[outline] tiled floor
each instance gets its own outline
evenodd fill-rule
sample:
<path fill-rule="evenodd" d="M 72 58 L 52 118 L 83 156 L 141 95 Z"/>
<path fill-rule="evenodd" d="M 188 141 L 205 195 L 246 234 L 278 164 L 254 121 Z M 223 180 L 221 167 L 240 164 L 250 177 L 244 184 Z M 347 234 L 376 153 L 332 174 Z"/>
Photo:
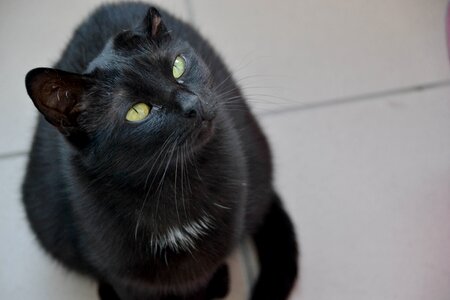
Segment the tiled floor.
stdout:
<path fill-rule="evenodd" d="M 182 1 L 160 1 L 164 7 L 196 25 L 212 42 L 228 62 L 247 93 L 272 143 L 276 164 L 277 185 L 295 222 L 302 247 L 302 279 L 291 299 L 323 299 L 450 300 L 450 79 L 445 43 L 444 20 L 446 0 L 385 0 L 377 1 L 287 0 L 281 5 L 269 0 L 227 1 L 186 0 Z M 0 110 L 0 137 L 0 299 L 96 299 L 94 284 L 64 271 L 38 248 L 26 225 L 19 197 L 19 189 L 35 119 L 35 110 L 25 92 L 23 81 L 25 73 L 33 67 L 52 65 L 74 27 L 99 2 L 46 0 L 38 1 L 0 1 Z"/>

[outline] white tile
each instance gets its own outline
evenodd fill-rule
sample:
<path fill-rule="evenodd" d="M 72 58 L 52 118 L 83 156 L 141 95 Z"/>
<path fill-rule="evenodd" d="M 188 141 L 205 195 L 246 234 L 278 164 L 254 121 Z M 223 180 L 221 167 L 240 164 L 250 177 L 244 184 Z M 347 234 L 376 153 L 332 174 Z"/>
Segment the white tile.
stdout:
<path fill-rule="evenodd" d="M 61 53 L 70 38 L 75 27 L 96 7 L 106 1 L 99 0 L 65 1 L 57 0 L 31 1 L 20 0 L 16 1 L 0 1 L 0 38 L 2 42 L 0 49 L 0 109 L 2 117 L 0 121 L 0 154 L 28 149 L 35 124 L 36 110 L 26 93 L 24 79 L 27 72 L 36 67 L 50 66 L 58 60 Z M 188 12 L 185 1 L 167 0 L 152 1 L 187 20 Z"/>
<path fill-rule="evenodd" d="M 450 87 L 447 87 L 378 100 L 264 117 L 262 122 L 274 148 L 278 187 L 296 224 L 302 250 L 301 291 L 297 291 L 292 299 L 340 300 L 357 299 L 391 300 L 398 299 L 419 300 L 423 299 L 448 300 L 450 293 L 450 262 L 448 250 L 450 247 Z"/>
<path fill-rule="evenodd" d="M 436 81 L 449 79 L 449 74 L 444 27 L 444 19 L 447 0 L 396 0 L 365 1 L 353 0 L 346 1 L 324 0 L 287 0 L 277 3 L 270 0 L 222 1 L 192 0 L 194 7 L 194 19 L 200 31 L 205 34 L 229 63 L 247 93 L 257 100 L 256 107 L 264 111 L 297 103 L 306 103 L 355 95 Z"/>
<path fill-rule="evenodd" d="M 49 258 L 38 246 L 35 238 L 32 234 L 26 221 L 25 213 L 22 206 L 19 189 L 24 172 L 25 164 L 25 157 L 6 160 L 0 160 L 0 193 L 2 197 L 0 213 L 0 236 L 1 240 L 0 247 L 0 299 L 22 299 L 51 300 L 55 299 L 76 300 L 97 300 L 95 284 L 63 269 L 54 261 Z"/>

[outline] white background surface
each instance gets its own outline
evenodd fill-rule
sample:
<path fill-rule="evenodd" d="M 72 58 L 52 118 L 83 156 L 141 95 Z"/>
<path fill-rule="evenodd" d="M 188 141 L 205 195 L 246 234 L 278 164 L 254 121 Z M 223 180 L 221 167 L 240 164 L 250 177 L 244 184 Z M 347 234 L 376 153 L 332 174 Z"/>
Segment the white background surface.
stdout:
<path fill-rule="evenodd" d="M 291 299 L 320 299 L 449 300 L 450 296 L 450 82 L 445 40 L 444 23 L 446 0 L 383 0 L 377 1 L 285 0 L 282 5 L 269 0 L 221 1 L 192 0 L 188 1 L 158 1 L 170 11 L 195 24 L 213 43 L 234 71 L 262 123 L 274 150 L 277 186 L 296 225 L 302 249 L 301 280 Z M 95 284 L 65 271 L 43 254 L 28 229 L 21 205 L 19 192 L 36 116 L 35 110 L 25 91 L 24 78 L 27 71 L 37 66 L 49 66 L 56 60 L 75 27 L 99 2 L 91 1 L 1 1 L 0 4 L 0 196 L 0 299 L 96 299 Z"/>

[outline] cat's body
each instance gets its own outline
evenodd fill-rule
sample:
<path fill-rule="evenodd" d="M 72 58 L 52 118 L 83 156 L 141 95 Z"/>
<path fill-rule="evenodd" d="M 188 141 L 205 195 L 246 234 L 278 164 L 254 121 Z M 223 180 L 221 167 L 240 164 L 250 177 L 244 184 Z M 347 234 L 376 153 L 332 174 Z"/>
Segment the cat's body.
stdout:
<path fill-rule="evenodd" d="M 104 299 L 179 299 L 209 299 L 226 295 L 227 273 L 224 263 L 227 256 L 246 236 L 253 236 L 259 253 L 261 268 L 261 277 L 255 288 L 254 299 L 284 299 L 289 292 L 296 274 L 296 247 L 292 227 L 272 187 L 270 151 L 265 138 L 225 66 L 206 41 L 188 25 L 163 12 L 162 18 L 154 11 L 145 16 L 149 5 L 130 3 L 104 6 L 98 10 L 80 26 L 55 68 L 80 75 L 40 68 L 27 76 L 27 86 L 30 96 L 47 120 L 39 118 L 23 189 L 23 198 L 30 223 L 43 247 L 67 266 L 101 281 L 100 295 Z M 138 125 L 121 122 L 122 110 L 136 100 L 148 101 L 153 110 L 148 119 Z M 184 54 L 189 65 L 183 80 L 175 81 L 165 78 L 167 57 Z M 136 28 L 143 18 L 145 24 L 131 33 L 122 30 Z"/>

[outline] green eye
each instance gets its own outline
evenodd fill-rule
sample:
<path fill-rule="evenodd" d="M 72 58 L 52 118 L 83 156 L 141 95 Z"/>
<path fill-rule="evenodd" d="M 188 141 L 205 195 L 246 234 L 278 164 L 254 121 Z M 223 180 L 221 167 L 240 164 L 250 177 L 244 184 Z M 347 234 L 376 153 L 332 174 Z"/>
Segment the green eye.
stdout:
<path fill-rule="evenodd" d="M 126 117 L 126 120 L 133 122 L 141 121 L 142 120 L 146 118 L 149 114 L 151 109 L 150 106 L 144 103 L 138 103 L 134 105 L 128 110 Z"/>
<path fill-rule="evenodd" d="M 184 58 L 181 56 L 177 56 L 173 64 L 173 77 L 176 79 L 178 79 L 184 74 L 186 66 L 186 62 Z"/>

